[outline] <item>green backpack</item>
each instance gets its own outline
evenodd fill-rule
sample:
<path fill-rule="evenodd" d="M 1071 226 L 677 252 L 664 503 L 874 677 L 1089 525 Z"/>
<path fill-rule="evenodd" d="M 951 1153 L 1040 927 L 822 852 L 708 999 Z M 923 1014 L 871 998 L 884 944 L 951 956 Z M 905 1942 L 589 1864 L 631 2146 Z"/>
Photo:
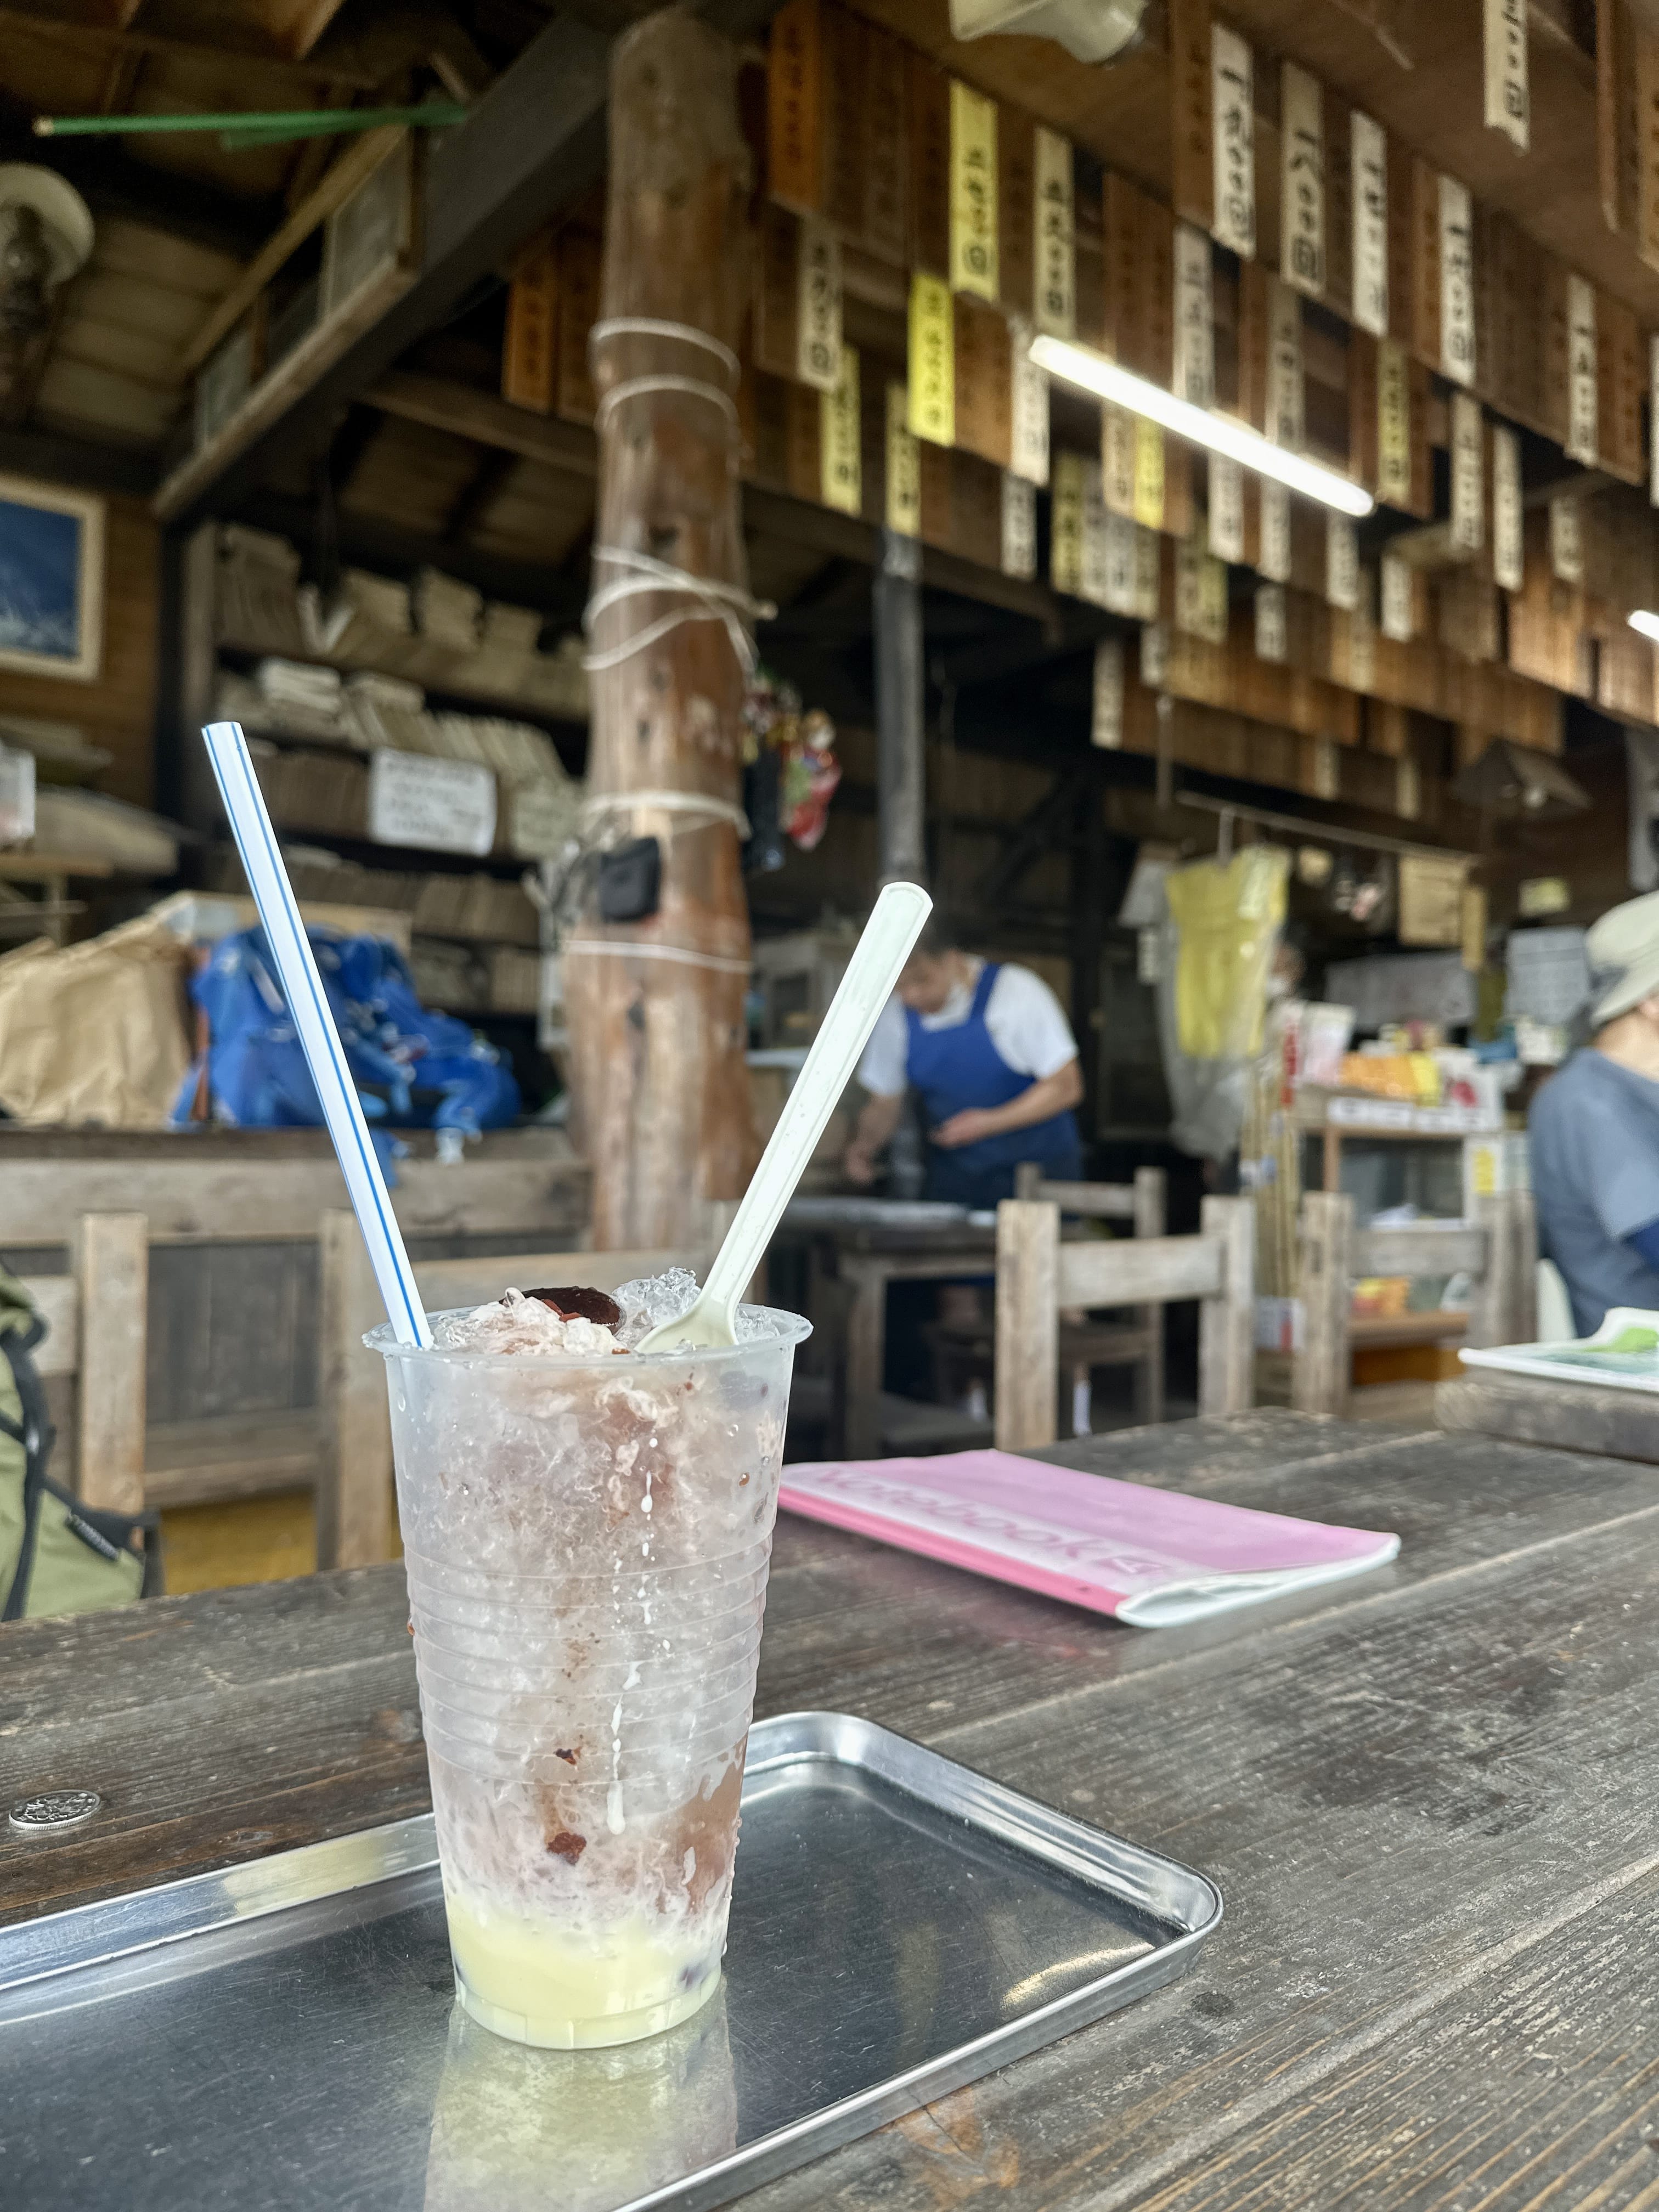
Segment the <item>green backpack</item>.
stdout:
<path fill-rule="evenodd" d="M 0 1267 L 0 1622 L 103 1609 L 160 1593 L 161 1562 L 158 1516 L 152 1511 L 131 1516 L 88 1507 L 49 1477 L 46 1469 L 54 1438 L 41 1383 L 31 1354 L 45 1334 L 45 1324 L 16 1279 Z"/>

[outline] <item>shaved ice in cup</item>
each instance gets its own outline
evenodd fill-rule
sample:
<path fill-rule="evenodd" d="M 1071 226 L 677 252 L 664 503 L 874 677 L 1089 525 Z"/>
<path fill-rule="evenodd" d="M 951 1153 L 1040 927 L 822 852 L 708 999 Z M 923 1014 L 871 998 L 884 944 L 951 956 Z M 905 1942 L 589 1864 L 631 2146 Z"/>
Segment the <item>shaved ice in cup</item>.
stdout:
<path fill-rule="evenodd" d="M 459 2002 L 483 2025 L 514 2041 L 565 2049 L 626 2043 L 675 2026 L 706 2003 L 720 1981 L 793 1352 L 809 1324 L 775 1309 L 742 1307 L 733 1346 L 638 1353 L 650 1328 L 690 1308 L 696 1280 L 682 1269 L 605 1294 L 580 1286 L 519 1291 L 471 1311 L 434 1316 L 431 1348 L 399 1344 L 384 1327 L 365 1339 L 386 1361 L 398 1500 L 440 1858 Z"/>

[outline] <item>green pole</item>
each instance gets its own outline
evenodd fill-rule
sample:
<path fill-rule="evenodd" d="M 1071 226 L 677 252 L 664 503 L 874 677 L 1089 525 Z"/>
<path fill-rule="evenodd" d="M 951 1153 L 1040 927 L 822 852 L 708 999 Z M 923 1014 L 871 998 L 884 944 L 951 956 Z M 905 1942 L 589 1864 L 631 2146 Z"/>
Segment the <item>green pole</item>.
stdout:
<path fill-rule="evenodd" d="M 174 116 L 137 115 L 35 118 L 33 129 L 40 137 L 110 135 L 163 134 L 212 131 L 245 137 L 247 143 L 271 143 L 274 139 L 352 132 L 388 125 L 428 127 L 459 125 L 469 111 L 458 102 L 433 100 L 414 106 L 316 111 L 252 112 Z"/>

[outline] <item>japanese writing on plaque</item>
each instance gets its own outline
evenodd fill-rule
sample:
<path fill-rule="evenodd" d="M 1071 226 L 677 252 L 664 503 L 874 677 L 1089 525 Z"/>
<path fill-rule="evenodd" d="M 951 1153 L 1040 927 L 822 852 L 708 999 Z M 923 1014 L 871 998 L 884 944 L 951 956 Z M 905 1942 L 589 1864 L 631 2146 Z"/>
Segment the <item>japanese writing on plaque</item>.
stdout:
<path fill-rule="evenodd" d="M 1123 647 L 1119 640 L 1102 640 L 1097 646 L 1094 658 L 1091 708 L 1091 744 L 1100 749 L 1116 750 L 1121 747 L 1123 734 L 1124 688 Z"/>
<path fill-rule="evenodd" d="M 1269 277 L 1267 435 L 1274 442 L 1295 452 L 1303 449 L 1305 432 L 1302 309 L 1299 297 L 1285 283 Z"/>
<path fill-rule="evenodd" d="M 1598 362 L 1595 289 L 1584 278 L 1570 273 L 1567 281 L 1568 319 L 1568 430 L 1564 449 L 1568 457 L 1593 466 L 1598 457 Z"/>
<path fill-rule="evenodd" d="M 850 346 L 842 346 L 840 374 L 834 391 L 820 396 L 821 495 L 824 505 L 854 516 L 860 513 L 862 498 L 860 366 L 858 352 Z"/>
<path fill-rule="evenodd" d="M 1520 441 L 1518 433 L 1504 425 L 1492 426 L 1492 550 L 1494 580 L 1504 589 L 1518 592 L 1524 586 L 1523 537 Z"/>
<path fill-rule="evenodd" d="M 1291 540 L 1289 493 L 1286 486 L 1264 477 L 1260 485 L 1259 572 L 1267 580 L 1283 583 L 1290 581 L 1291 568 Z"/>
<path fill-rule="evenodd" d="M 1128 613 L 1133 589 L 1133 523 L 1128 517 L 1108 513 L 1103 501 L 1100 468 L 1095 465 L 1085 476 L 1084 491 L 1082 596 L 1092 603 Z"/>
<path fill-rule="evenodd" d="M 1377 485 L 1379 496 L 1385 501 L 1402 506 L 1410 501 L 1412 482 L 1410 364 L 1405 346 L 1385 338 L 1377 348 L 1378 464 Z"/>
<path fill-rule="evenodd" d="M 1010 326 L 1012 358 L 1012 403 L 1011 465 L 1015 474 L 1036 487 L 1048 484 L 1050 457 L 1048 375 L 1030 358 L 1030 326 L 1016 319 Z"/>
<path fill-rule="evenodd" d="M 1254 257 L 1255 246 L 1255 204 L 1254 151 L 1253 58 L 1249 46 L 1227 26 L 1213 23 L 1211 43 L 1213 124 L 1214 199 L 1213 234 L 1218 241 L 1244 257 Z"/>
<path fill-rule="evenodd" d="M 1102 409 L 1102 453 L 1103 496 L 1107 507 L 1115 513 L 1133 517 L 1135 495 L 1136 419 L 1126 410 L 1106 403 Z"/>
<path fill-rule="evenodd" d="M 951 287 L 994 301 L 999 294 L 996 103 L 954 79 L 951 86 Z"/>
<path fill-rule="evenodd" d="M 1450 540 L 1460 551 L 1477 552 L 1484 544 L 1484 502 L 1485 487 L 1483 420 L 1480 404 L 1470 394 L 1460 392 L 1452 395 L 1450 411 Z"/>
<path fill-rule="evenodd" d="M 1475 373 L 1475 335 L 1473 252 L 1473 215 L 1469 191 L 1462 183 L 1443 174 L 1438 179 L 1440 250 L 1441 368 L 1447 376 L 1466 386 L 1473 382 Z"/>
<path fill-rule="evenodd" d="M 1054 590 L 1073 596 L 1082 596 L 1083 520 L 1089 462 L 1074 451 L 1061 451 L 1055 458 L 1053 471 L 1050 580 Z"/>
<path fill-rule="evenodd" d="M 1528 0 L 1484 0 L 1485 123 L 1505 134 L 1522 152 L 1528 149 L 1529 119 L 1528 34 Z"/>
<path fill-rule="evenodd" d="M 1381 339 L 1388 335 L 1389 313 L 1388 216 L 1389 205 L 1387 139 L 1382 126 L 1356 109 L 1350 118 L 1352 222 L 1352 315 L 1358 326 Z"/>
<path fill-rule="evenodd" d="M 1322 89 L 1316 79 L 1291 62 L 1282 64 L 1280 131 L 1282 157 L 1280 269 L 1284 281 L 1313 297 L 1322 295 L 1325 283 L 1325 162 Z"/>
<path fill-rule="evenodd" d="M 1001 479 L 1000 532 L 1000 566 L 1003 574 L 1023 580 L 1035 578 L 1036 562 L 1036 509 L 1035 484 L 1010 471 L 1004 472 Z"/>
<path fill-rule="evenodd" d="M 1075 219 L 1073 149 L 1067 140 L 1040 125 L 1035 132 L 1035 307 L 1036 326 L 1040 332 L 1066 339 L 1076 335 Z"/>
<path fill-rule="evenodd" d="M 1175 315 L 1174 319 L 1175 391 L 1177 396 L 1204 410 L 1212 407 L 1214 397 L 1214 336 L 1211 247 L 1208 237 L 1192 225 L 1177 222 L 1174 230 Z"/>
<path fill-rule="evenodd" d="M 1208 544 L 1210 552 L 1224 562 L 1242 562 L 1244 558 L 1244 510 L 1243 471 L 1239 462 L 1216 453 L 1208 458 Z"/>
<path fill-rule="evenodd" d="M 815 218 L 805 218 L 800 223 L 798 274 L 797 343 L 796 380 L 824 392 L 834 392 L 841 373 L 842 300 L 840 241 L 826 224 Z"/>
<path fill-rule="evenodd" d="M 1409 565 L 1400 556 L 1385 554 L 1382 558 L 1380 574 L 1381 623 L 1382 635 L 1395 642 L 1408 642 L 1414 634 L 1413 574 Z"/>
<path fill-rule="evenodd" d="M 1359 586 L 1359 574 L 1357 536 L 1352 519 L 1334 512 L 1327 516 L 1326 598 L 1329 605 L 1351 611 L 1358 603 Z"/>
<path fill-rule="evenodd" d="M 908 325 L 909 428 L 915 436 L 944 446 L 952 446 L 955 438 L 954 319 L 949 287 L 939 279 L 918 270 L 911 279 Z"/>
<path fill-rule="evenodd" d="M 920 454 L 917 441 L 908 426 L 908 397 L 906 386 L 890 382 L 886 391 L 885 526 L 896 533 L 911 537 L 919 536 L 921 521 Z"/>
<path fill-rule="evenodd" d="M 1287 612 L 1285 592 L 1283 585 L 1267 583 L 1257 586 L 1254 605 L 1255 653 L 1259 659 L 1273 663 L 1284 663 L 1288 654 Z"/>
<path fill-rule="evenodd" d="M 1548 511 L 1548 539 L 1552 573 L 1557 580 L 1571 584 L 1583 584 L 1584 574 L 1584 553 L 1582 517 L 1577 501 L 1559 497 L 1550 502 Z"/>
<path fill-rule="evenodd" d="M 1144 625 L 1139 636 L 1139 666 L 1141 683 L 1146 689 L 1156 691 L 1162 690 L 1168 682 L 1170 636 L 1169 625 L 1158 621 L 1152 621 Z"/>
<path fill-rule="evenodd" d="M 1160 599 L 1161 540 L 1158 532 L 1136 524 L 1134 530 L 1135 580 L 1134 602 L 1129 611 L 1145 621 L 1153 621 L 1158 617 Z"/>
<path fill-rule="evenodd" d="M 1135 418 L 1133 508 L 1134 520 L 1154 531 L 1160 527 L 1164 515 L 1164 442 L 1163 430 L 1158 424 L 1139 417 Z"/>

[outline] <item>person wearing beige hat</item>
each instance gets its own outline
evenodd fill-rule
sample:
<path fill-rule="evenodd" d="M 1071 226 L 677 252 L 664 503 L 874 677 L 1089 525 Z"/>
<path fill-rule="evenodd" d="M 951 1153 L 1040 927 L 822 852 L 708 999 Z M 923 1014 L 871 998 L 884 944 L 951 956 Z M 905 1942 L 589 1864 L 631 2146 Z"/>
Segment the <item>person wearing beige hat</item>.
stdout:
<path fill-rule="evenodd" d="M 1564 1276 L 1579 1332 L 1593 1333 L 1612 1306 L 1629 1306 L 1659 1311 L 1659 890 L 1613 907 L 1587 932 L 1585 948 L 1591 986 L 1586 1008 L 1592 1035 L 1590 1045 L 1575 1053 L 1537 1094 L 1529 1115 L 1531 1176 L 1538 1211 L 1541 1249 Z"/>

